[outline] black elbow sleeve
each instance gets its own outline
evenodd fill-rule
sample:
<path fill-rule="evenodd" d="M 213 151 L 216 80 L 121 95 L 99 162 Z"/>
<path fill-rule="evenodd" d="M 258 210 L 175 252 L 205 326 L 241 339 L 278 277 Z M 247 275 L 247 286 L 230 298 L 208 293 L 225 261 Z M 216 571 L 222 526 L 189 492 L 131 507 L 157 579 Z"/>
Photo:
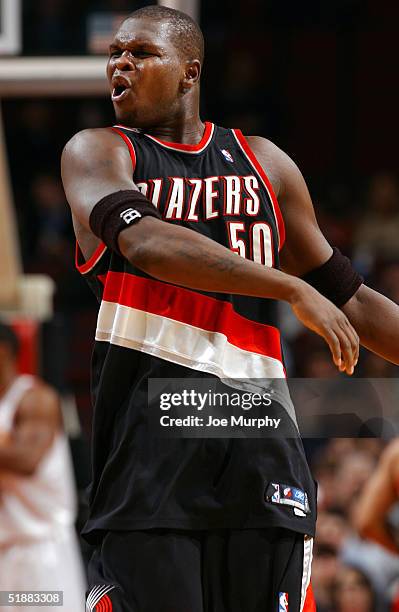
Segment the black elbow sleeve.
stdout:
<path fill-rule="evenodd" d="M 350 260 L 334 247 L 332 257 L 320 267 L 309 272 L 301 278 L 312 286 L 338 307 L 343 306 L 356 292 L 364 281 L 363 277 L 357 273 L 352 266 Z"/>
<path fill-rule="evenodd" d="M 142 218 L 146 216 L 152 216 L 161 219 L 160 213 L 154 206 L 140 191 L 132 190 L 123 190 L 109 194 L 96 203 L 90 214 L 89 223 L 92 232 L 98 237 L 113 251 L 122 256 L 118 244 L 118 237 L 121 231 L 133 224 L 138 222 Z"/>

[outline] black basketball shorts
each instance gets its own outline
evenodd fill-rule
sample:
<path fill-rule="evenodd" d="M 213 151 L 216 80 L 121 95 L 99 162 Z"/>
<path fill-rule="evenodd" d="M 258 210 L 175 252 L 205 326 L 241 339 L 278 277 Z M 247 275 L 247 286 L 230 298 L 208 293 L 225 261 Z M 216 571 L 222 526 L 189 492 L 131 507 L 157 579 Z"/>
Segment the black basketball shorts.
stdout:
<path fill-rule="evenodd" d="M 295 532 L 283 529 L 261 529 L 194 531 L 159 529 L 145 531 L 107 531 L 101 545 L 94 552 L 89 565 L 89 586 L 86 602 L 86 612 L 311 612 L 316 610 L 310 585 L 310 572 L 312 553 L 312 539 Z"/>

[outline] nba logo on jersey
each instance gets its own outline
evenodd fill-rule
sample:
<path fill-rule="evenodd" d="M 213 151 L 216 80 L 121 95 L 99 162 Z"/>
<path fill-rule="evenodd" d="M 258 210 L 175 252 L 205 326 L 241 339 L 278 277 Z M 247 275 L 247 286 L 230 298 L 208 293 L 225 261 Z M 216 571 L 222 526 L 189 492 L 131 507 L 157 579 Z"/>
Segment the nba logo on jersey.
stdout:
<path fill-rule="evenodd" d="M 230 152 L 226 149 L 221 149 L 221 151 L 226 160 L 230 162 L 230 163 L 234 163 L 234 160 Z"/>
<path fill-rule="evenodd" d="M 284 592 L 279 592 L 279 612 L 289 612 L 288 597 L 288 593 Z"/>
<path fill-rule="evenodd" d="M 280 501 L 280 485 L 272 483 L 274 484 L 272 486 L 274 487 L 275 491 L 272 496 L 271 500 L 275 503 L 279 503 Z"/>

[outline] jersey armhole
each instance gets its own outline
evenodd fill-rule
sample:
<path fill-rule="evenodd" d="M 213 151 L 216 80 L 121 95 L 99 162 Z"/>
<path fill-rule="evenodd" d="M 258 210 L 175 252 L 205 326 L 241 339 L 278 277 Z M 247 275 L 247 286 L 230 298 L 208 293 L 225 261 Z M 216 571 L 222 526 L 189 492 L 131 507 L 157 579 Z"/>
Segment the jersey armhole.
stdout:
<path fill-rule="evenodd" d="M 91 256 L 87 261 L 84 258 L 83 254 L 77 241 L 76 240 L 75 257 L 75 265 L 78 271 L 83 275 L 93 270 L 102 257 L 105 252 L 107 251 L 107 247 L 104 243 L 100 243 L 94 252 Z"/>
<path fill-rule="evenodd" d="M 279 252 L 281 249 L 285 240 L 285 229 L 283 217 L 279 206 L 278 201 L 271 183 L 264 169 L 258 160 L 245 137 L 239 129 L 233 129 L 232 132 L 242 151 L 252 166 L 260 177 L 269 196 L 276 221 L 279 240 Z"/>
<path fill-rule="evenodd" d="M 132 142 L 129 138 L 122 130 L 115 126 L 114 125 L 111 129 L 111 130 L 118 134 L 124 141 L 128 148 L 130 156 L 132 163 L 132 174 L 134 174 L 136 167 L 137 159 L 134 147 Z"/>

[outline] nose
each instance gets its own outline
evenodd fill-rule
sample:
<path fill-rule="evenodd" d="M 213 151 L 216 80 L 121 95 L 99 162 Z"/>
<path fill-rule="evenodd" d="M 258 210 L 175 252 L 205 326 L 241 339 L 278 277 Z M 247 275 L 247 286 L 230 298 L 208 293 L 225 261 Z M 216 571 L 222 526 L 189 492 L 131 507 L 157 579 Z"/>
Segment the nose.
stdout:
<path fill-rule="evenodd" d="M 121 71 L 126 71 L 134 69 L 134 64 L 132 58 L 132 56 L 128 50 L 125 50 L 121 55 L 117 57 L 114 64 L 117 69 Z"/>

